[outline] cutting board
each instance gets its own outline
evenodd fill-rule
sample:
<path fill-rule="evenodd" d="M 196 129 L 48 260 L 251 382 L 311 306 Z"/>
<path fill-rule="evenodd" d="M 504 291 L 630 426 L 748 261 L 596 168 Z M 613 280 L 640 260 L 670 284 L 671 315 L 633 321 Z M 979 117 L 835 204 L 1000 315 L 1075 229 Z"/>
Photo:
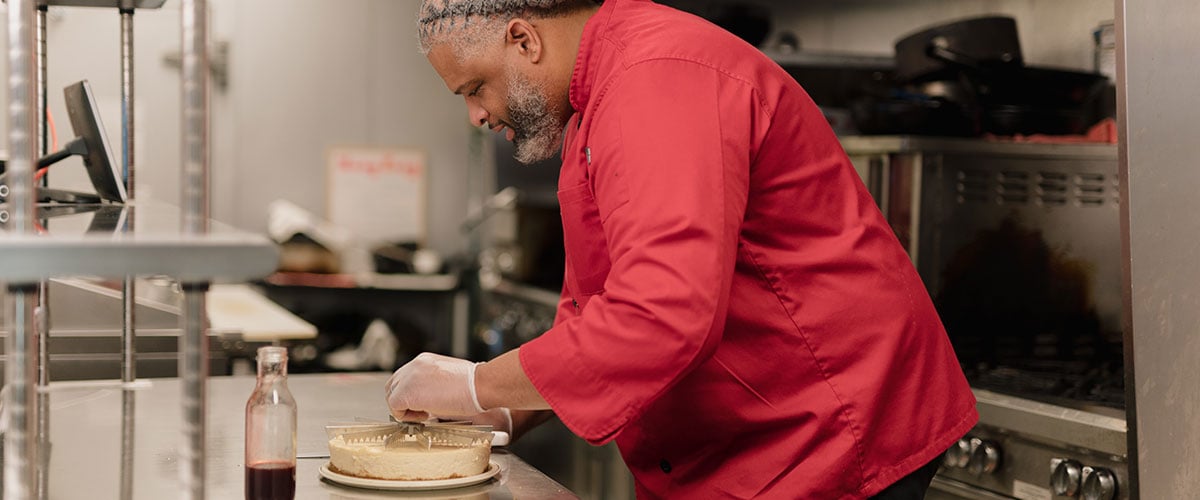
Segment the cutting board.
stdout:
<path fill-rule="evenodd" d="M 218 332 L 240 332 L 244 340 L 254 342 L 269 342 L 279 340 L 315 339 L 317 332 L 316 327 L 293 314 L 248 286 L 239 284 L 212 285 L 207 295 L 207 309 L 211 330 Z"/>

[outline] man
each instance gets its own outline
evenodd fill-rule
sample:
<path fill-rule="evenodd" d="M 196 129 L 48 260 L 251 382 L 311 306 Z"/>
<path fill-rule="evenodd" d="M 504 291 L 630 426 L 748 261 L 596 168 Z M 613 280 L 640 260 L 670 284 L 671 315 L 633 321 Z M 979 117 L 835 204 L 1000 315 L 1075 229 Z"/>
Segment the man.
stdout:
<path fill-rule="evenodd" d="M 615 439 L 643 498 L 922 498 L 942 452 L 977 421 L 973 398 L 920 278 L 866 191 L 817 107 L 787 74 L 752 47 L 697 17 L 641 0 L 423 0 L 420 22 L 421 47 L 450 90 L 464 97 L 472 123 L 489 126 L 515 142 L 518 160 L 529 163 L 562 154 L 559 197 L 567 259 L 564 289 L 554 328 L 519 348 L 482 365 L 425 353 L 398 370 L 387 384 L 390 408 L 397 416 L 419 411 L 439 416 L 468 415 L 509 407 L 517 431 L 539 420 L 538 410 L 551 410 L 576 434 L 596 445 Z"/>

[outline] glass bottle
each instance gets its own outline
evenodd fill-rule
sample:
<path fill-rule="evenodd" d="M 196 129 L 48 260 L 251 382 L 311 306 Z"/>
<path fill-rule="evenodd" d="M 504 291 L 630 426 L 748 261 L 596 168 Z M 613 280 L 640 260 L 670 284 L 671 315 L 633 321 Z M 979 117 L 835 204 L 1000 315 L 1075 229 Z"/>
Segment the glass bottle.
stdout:
<path fill-rule="evenodd" d="M 283 347 L 262 347 L 257 350 L 257 384 L 246 405 L 245 428 L 245 500 L 293 500 L 295 493 L 297 406 L 287 386 L 287 349 Z"/>

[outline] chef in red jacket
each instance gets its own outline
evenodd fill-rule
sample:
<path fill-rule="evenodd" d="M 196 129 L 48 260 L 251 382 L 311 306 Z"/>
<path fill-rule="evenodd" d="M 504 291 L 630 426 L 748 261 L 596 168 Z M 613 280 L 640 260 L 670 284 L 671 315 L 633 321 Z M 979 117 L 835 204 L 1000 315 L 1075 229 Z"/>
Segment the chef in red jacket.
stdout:
<path fill-rule="evenodd" d="M 700 18 L 643 0 L 424 0 L 420 10 L 420 43 L 449 89 L 465 98 L 471 121 L 502 133 L 515 142 L 518 160 L 532 162 L 563 154 L 558 190 L 567 259 L 565 283 L 554 328 L 517 349 L 481 365 L 426 353 L 397 370 L 386 386 L 394 414 L 470 415 L 507 407 L 518 431 L 549 409 L 576 434 L 596 445 L 616 440 L 642 498 L 758 498 L 807 499 L 922 498 L 943 452 L 976 423 L 975 401 L 924 286 L 815 104 L 790 76 L 756 49 Z"/>

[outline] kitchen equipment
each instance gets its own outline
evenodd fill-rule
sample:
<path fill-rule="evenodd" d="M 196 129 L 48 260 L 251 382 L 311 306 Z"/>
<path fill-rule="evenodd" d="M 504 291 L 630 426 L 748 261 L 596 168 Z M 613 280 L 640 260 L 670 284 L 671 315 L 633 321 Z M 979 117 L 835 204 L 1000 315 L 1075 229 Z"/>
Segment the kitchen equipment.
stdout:
<path fill-rule="evenodd" d="M 1080 135 L 1085 133 L 1093 121 L 1086 109 L 1060 108 L 1045 108 L 1029 105 L 998 104 L 989 107 L 981 115 L 981 128 L 991 134 L 1003 136 L 1039 134 L 1062 135 Z"/>
<path fill-rule="evenodd" d="M 561 161 L 556 158 L 529 165 L 520 164 L 513 159 L 515 145 L 500 135 L 495 135 L 492 139 L 496 159 L 495 163 L 497 192 L 491 199 L 504 201 L 500 203 L 489 201 L 488 205 L 494 205 L 494 212 L 478 229 L 486 238 L 487 244 L 479 256 L 481 286 L 489 287 L 502 278 L 550 290 L 561 290 L 565 263 L 562 226 L 557 199 L 557 180 Z"/>
<path fill-rule="evenodd" d="M 1093 124 L 1110 115 L 1103 104 L 1108 82 L 1104 75 L 1060 69 L 1024 66 L 1014 20 L 1004 17 L 982 17 L 936 26 L 903 38 L 896 43 L 896 85 L 918 95 L 958 105 L 978 126 L 976 132 L 951 135 L 975 135 L 980 132 L 998 135 L 1034 134 L 1071 135 L 1083 134 Z M 930 116 L 908 129 L 886 128 L 881 132 L 929 135 L 950 135 L 929 132 L 945 129 L 944 123 L 929 124 L 924 120 L 945 120 L 944 116 Z"/>
<path fill-rule="evenodd" d="M 1042 107 L 1059 107 L 1076 109 L 1086 106 L 1097 98 L 1107 82 L 1106 78 L 1101 74 L 1042 67 L 1027 66 L 1003 71 L 997 71 L 967 67 L 963 67 L 964 74 L 975 87 L 982 102 L 992 104 L 1021 104 Z"/>
<path fill-rule="evenodd" d="M 394 442 L 409 441 L 423 442 L 427 448 L 434 445 L 445 446 L 478 446 L 484 439 L 493 446 L 506 446 L 509 441 L 509 433 L 502 431 L 494 431 L 491 425 L 473 425 L 466 422 L 457 421 L 443 422 L 432 420 L 424 422 L 376 422 L 334 423 L 326 426 L 327 437 L 331 439 L 340 436 L 348 442 L 366 443 L 371 442 L 379 442 L 386 445 Z"/>
<path fill-rule="evenodd" d="M 896 134 L 901 133 L 940 136 L 977 136 L 980 132 L 979 114 L 976 107 L 945 98 L 896 90 L 883 97 L 871 96 L 861 97 L 851 104 L 850 111 L 856 128 L 863 134 Z"/>
<path fill-rule="evenodd" d="M 776 49 L 764 52 L 786 71 L 822 109 L 850 110 L 852 103 L 864 94 L 879 95 L 885 92 L 892 84 L 894 63 L 892 56 L 805 50 L 789 51 Z"/>
<path fill-rule="evenodd" d="M 1084 468 L 1106 480 L 1093 479 L 1089 491 L 1111 493 L 1094 498 L 1130 499 L 1124 384 L 1119 186 L 1116 146 L 1093 144 L 1036 144 L 963 139 L 896 136 L 842 138 L 844 147 L 901 243 L 905 246 L 935 303 L 979 404 L 980 424 L 949 450 L 928 499 L 1053 498 L 1054 492 L 1082 490 Z"/>
<path fill-rule="evenodd" d="M 904 37 L 895 43 L 897 78 L 904 82 L 954 79 L 962 65 L 992 69 L 1019 68 L 1024 64 L 1015 20 L 1008 17 L 988 16 L 961 20 L 928 28 Z"/>

